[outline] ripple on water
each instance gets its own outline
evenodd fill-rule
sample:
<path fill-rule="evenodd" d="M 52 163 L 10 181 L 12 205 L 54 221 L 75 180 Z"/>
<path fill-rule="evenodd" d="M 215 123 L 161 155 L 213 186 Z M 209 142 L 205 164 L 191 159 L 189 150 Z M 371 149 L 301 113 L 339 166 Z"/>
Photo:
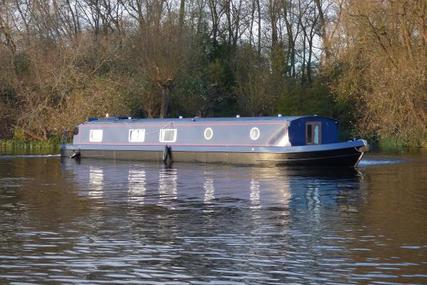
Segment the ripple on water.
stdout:
<path fill-rule="evenodd" d="M 53 159 L 35 158 L 14 164 L 14 159 L 2 163 L 8 165 L 9 177 L 0 177 L 0 214 L 0 225 L 3 231 L 0 237 L 0 279 L 6 282 L 29 283 L 55 282 L 59 283 L 211 284 L 333 284 L 368 283 L 388 284 L 408 282 L 427 283 L 425 258 L 427 254 L 426 239 L 419 232 L 420 227 L 408 227 L 414 219 L 420 219 L 417 225 L 422 225 L 426 217 L 420 197 L 426 193 L 417 188 L 412 190 L 417 194 L 410 197 L 392 196 L 397 171 L 384 168 L 381 172 L 394 174 L 380 177 L 368 167 L 362 168 L 361 173 L 343 173 L 329 169 L 318 172 L 281 168 L 262 168 L 180 164 L 169 170 L 154 164 L 82 160 L 81 165 L 68 160 L 61 164 Z M 398 207 L 400 212 L 396 214 L 384 205 L 384 198 L 390 198 Z M 401 215 L 406 206 L 415 212 L 410 218 Z M 390 225 L 383 223 L 385 215 L 392 217 Z M 401 175 L 398 179 L 418 179 L 407 175 Z M 380 165 L 368 160 L 367 165 Z"/>
<path fill-rule="evenodd" d="M 15 159 L 28 159 L 35 158 L 33 159 L 48 158 L 58 158 L 62 156 L 59 154 L 26 154 L 18 155 L 20 154 L 12 155 L 5 155 L 1 154 L 0 156 L 0 160 L 2 159 L 6 160 Z"/>
<path fill-rule="evenodd" d="M 0 176 L 0 192 L 1 194 L 5 193 L 9 193 L 7 191 L 11 188 L 19 188 L 23 186 L 26 182 L 33 180 L 33 178 L 21 177 L 11 177 L 1 178 Z"/>
<path fill-rule="evenodd" d="M 403 159 L 399 159 L 381 158 L 368 158 L 360 161 L 358 165 L 359 167 L 372 166 L 388 165 L 397 164 L 405 162 L 405 160 Z"/>

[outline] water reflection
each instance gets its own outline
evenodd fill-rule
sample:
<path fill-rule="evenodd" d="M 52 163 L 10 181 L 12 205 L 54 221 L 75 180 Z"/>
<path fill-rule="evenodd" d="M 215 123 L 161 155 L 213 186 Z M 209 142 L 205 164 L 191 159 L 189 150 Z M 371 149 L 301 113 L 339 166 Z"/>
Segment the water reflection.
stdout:
<path fill-rule="evenodd" d="M 261 207 L 260 194 L 260 185 L 259 181 L 255 180 L 256 179 L 251 179 L 250 184 L 250 194 L 251 208 L 254 209 L 259 208 Z"/>
<path fill-rule="evenodd" d="M 313 220 L 319 222 L 320 216 L 320 206 L 321 200 L 320 202 L 319 187 L 319 182 L 317 181 L 311 181 L 307 186 L 306 198 L 307 202 L 307 208 L 311 214 L 313 218 Z"/>
<path fill-rule="evenodd" d="M 94 166 L 89 166 L 89 187 L 88 195 L 93 198 L 102 198 L 103 194 L 104 173 L 102 168 Z"/>
<path fill-rule="evenodd" d="M 166 168 L 161 168 L 159 172 L 159 204 L 161 205 L 165 205 L 172 201 L 172 202 L 176 200 L 177 198 L 177 180 L 178 176 L 177 173 L 177 169 L 172 168 L 168 168 L 164 167 Z"/>
<path fill-rule="evenodd" d="M 174 283 L 226 284 L 235 283 L 277 284 L 290 283 L 309 284 L 397 282 L 427 283 L 426 271 L 427 237 L 424 231 L 427 225 L 426 194 L 420 183 L 426 183 L 425 164 L 414 164 L 409 168 L 400 165 L 362 169 L 363 177 L 359 172 L 340 169 L 266 168 L 214 165 L 175 164 L 171 169 L 158 164 L 94 160 L 83 160 L 78 165 L 71 160 L 43 159 L 34 158 L 30 160 L 0 160 L 0 224 L 2 231 L 0 238 L 0 279 L 6 282 L 29 283 L 43 283 L 49 281 L 59 283 Z"/>
<path fill-rule="evenodd" d="M 210 204 L 215 198 L 215 190 L 214 181 L 213 177 L 211 177 L 209 172 L 205 172 L 204 179 L 203 187 L 204 191 L 204 198 L 203 200 L 205 204 Z"/>
<path fill-rule="evenodd" d="M 129 169 L 128 174 L 128 201 L 131 202 L 139 204 L 143 204 L 144 202 L 144 198 L 146 190 L 146 185 L 145 187 L 146 179 L 146 173 L 144 169 L 135 167 L 134 169 Z"/>
<path fill-rule="evenodd" d="M 189 164 L 181 164 L 172 168 L 167 168 L 154 164 L 131 164 L 124 162 L 117 162 L 86 160 L 79 165 L 67 160 L 64 164 L 64 169 L 73 179 L 73 183 L 80 185 L 81 194 L 100 199 L 108 203 L 114 203 L 123 202 L 143 205 L 155 204 L 173 208 L 189 201 L 198 200 L 204 204 L 209 205 L 219 200 L 231 206 L 247 205 L 249 209 L 256 209 L 274 207 L 309 210 L 314 215 L 319 215 L 322 207 L 339 207 L 339 201 L 348 196 L 345 204 L 359 202 L 359 198 L 351 199 L 359 196 L 361 177 L 359 173 L 355 171 L 330 170 L 326 171 L 321 169 L 316 170 L 277 168 L 260 168 L 208 165 L 200 167 L 194 167 Z"/>

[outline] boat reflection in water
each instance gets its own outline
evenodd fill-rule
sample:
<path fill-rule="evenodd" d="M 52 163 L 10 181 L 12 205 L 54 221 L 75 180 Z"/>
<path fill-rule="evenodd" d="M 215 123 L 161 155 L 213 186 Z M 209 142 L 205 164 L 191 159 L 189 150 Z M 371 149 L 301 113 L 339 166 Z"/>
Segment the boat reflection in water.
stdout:
<path fill-rule="evenodd" d="M 128 174 L 128 201 L 131 203 L 143 204 L 144 202 L 144 198 L 146 191 L 146 173 L 144 169 L 139 167 L 136 167 L 132 169 L 129 169 Z"/>
<path fill-rule="evenodd" d="M 89 180 L 88 195 L 93 198 L 102 198 L 103 194 L 104 176 L 103 168 L 95 166 L 89 166 L 89 172 L 88 170 L 89 176 Z"/>
<path fill-rule="evenodd" d="M 210 173 L 206 171 L 204 175 L 204 182 L 203 186 L 204 194 L 204 198 L 203 200 L 205 204 L 211 204 L 212 202 L 215 198 L 215 187 L 213 178 L 212 178 Z"/>
<path fill-rule="evenodd" d="M 121 224 L 120 234 L 142 245 L 142 253 L 153 248 L 160 248 L 166 252 L 161 256 L 179 256 L 179 261 L 164 261 L 169 266 L 180 266 L 208 276 L 219 274 L 215 270 L 229 269 L 250 278 L 253 274 L 283 281 L 284 273 L 287 281 L 292 281 L 295 276 L 315 276 L 319 270 L 315 258 L 325 257 L 322 270 L 326 275 L 334 269 L 330 266 L 347 260 L 348 250 L 345 245 L 348 234 L 350 241 L 352 233 L 346 231 L 357 222 L 357 212 L 363 201 L 361 190 L 362 177 L 355 170 L 345 168 L 344 172 L 338 169 L 288 168 L 278 167 L 268 168 L 210 164 L 196 165 L 186 163 L 174 164 L 174 168 L 166 168 L 156 163 L 132 163 L 116 161 L 85 159 L 79 165 L 70 160 L 64 160 L 65 171 L 79 186 L 79 195 L 90 199 L 94 204 L 101 203 L 100 207 Z M 157 252 L 148 258 L 157 258 Z M 302 260 L 308 263 L 300 268 Z M 271 267 L 272 272 L 264 270 Z M 250 269 L 253 273 L 245 274 Z M 157 268 L 154 264 L 150 268 Z"/>
<path fill-rule="evenodd" d="M 104 203 L 128 203 L 132 205 L 156 205 L 172 209 L 183 207 L 188 207 L 189 203 L 200 203 L 206 207 L 211 208 L 215 205 L 254 209 L 274 207 L 294 209 L 305 209 L 313 212 L 314 216 L 319 215 L 320 207 L 335 207 L 340 208 L 340 201 L 346 201 L 348 195 L 351 201 L 357 201 L 361 199 L 358 193 L 361 176 L 355 169 L 317 168 L 255 167 L 237 166 L 209 165 L 175 164 L 174 168 L 168 168 L 155 163 L 132 163 L 117 161 L 92 160 L 88 159 L 77 164 L 70 160 L 64 161 L 66 171 L 72 172 L 75 182 L 81 185 L 80 195 L 96 199 L 102 198 Z M 353 207 L 346 202 L 342 207 L 346 209 Z"/>

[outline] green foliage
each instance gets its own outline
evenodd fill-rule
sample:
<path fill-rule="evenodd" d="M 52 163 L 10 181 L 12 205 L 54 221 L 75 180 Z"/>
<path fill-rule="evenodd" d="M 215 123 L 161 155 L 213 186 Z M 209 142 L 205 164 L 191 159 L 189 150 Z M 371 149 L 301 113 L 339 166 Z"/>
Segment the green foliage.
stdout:
<path fill-rule="evenodd" d="M 281 95 L 277 111 L 284 114 L 302 115 L 305 114 L 315 114 L 325 116 L 334 117 L 336 113 L 334 100 L 330 93 L 328 87 L 321 84 L 318 80 L 307 86 L 302 85 L 298 82 L 294 80 L 288 80 L 285 89 Z"/>
<path fill-rule="evenodd" d="M 233 47 L 225 43 L 216 45 L 211 48 L 211 52 L 208 56 L 209 60 L 205 70 L 206 77 L 205 77 L 207 89 L 206 98 L 205 115 L 212 116 L 231 116 L 236 114 L 237 110 L 237 99 L 234 91 L 236 83 L 233 56 L 235 51 Z"/>
<path fill-rule="evenodd" d="M 197 115 L 200 116 L 207 112 L 206 107 L 208 98 L 206 82 L 202 77 L 201 73 L 197 74 L 183 73 L 178 76 L 175 88 L 172 95 L 171 112 L 171 117 L 184 116 L 189 117 Z"/>
<path fill-rule="evenodd" d="M 400 140 L 394 137 L 388 137 L 386 138 L 381 138 L 378 143 L 379 148 L 384 151 L 391 152 L 401 151 L 406 150 L 408 146 L 407 142 L 403 141 Z"/>
<path fill-rule="evenodd" d="M 13 134 L 13 140 L 16 142 L 25 142 L 26 138 L 26 136 L 23 129 L 21 128 L 15 128 Z"/>

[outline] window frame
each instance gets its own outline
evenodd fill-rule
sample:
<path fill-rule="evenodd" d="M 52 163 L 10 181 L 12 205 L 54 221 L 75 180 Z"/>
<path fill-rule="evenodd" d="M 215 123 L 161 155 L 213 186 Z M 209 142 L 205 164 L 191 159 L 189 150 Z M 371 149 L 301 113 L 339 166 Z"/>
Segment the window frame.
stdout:
<path fill-rule="evenodd" d="M 90 129 L 89 132 L 89 142 L 94 143 L 102 142 L 103 140 L 103 129 Z M 99 135 L 96 135 L 97 134 Z"/>
<path fill-rule="evenodd" d="M 308 145 L 318 145 L 322 144 L 322 123 L 317 121 L 307 121 L 305 125 L 305 144 Z M 318 141 L 319 142 L 315 143 L 315 133 L 314 131 L 316 126 L 318 126 L 318 131 L 319 129 L 318 136 Z M 308 126 L 311 126 L 310 140 L 309 142 Z"/>
<path fill-rule="evenodd" d="M 144 128 L 141 128 L 137 129 L 129 129 L 128 132 L 128 142 L 133 143 L 141 143 L 145 142 L 145 138 L 146 130 Z M 138 137 L 137 137 L 138 139 L 141 132 L 142 134 L 142 140 L 132 140 L 131 133 L 135 131 L 138 132 Z"/>
<path fill-rule="evenodd" d="M 208 141 L 210 141 L 214 136 L 214 132 L 212 128 L 211 127 L 207 127 L 206 129 L 205 127 L 204 134 L 204 139 Z M 211 132 L 211 136 L 207 136 L 207 132 L 211 131 L 209 132 Z"/>
<path fill-rule="evenodd" d="M 249 136 L 252 141 L 256 141 L 260 138 L 261 134 L 261 132 L 259 128 L 257 127 L 252 127 L 249 132 Z M 257 135 L 253 137 L 252 134 L 253 131 L 257 131 Z"/>
<path fill-rule="evenodd" d="M 164 143 L 175 143 L 177 139 L 177 130 L 176 128 L 172 129 L 168 128 L 169 129 L 160 129 L 159 136 L 159 142 Z M 169 141 L 164 140 L 165 136 L 165 133 L 168 131 L 173 131 L 173 140 L 167 140 Z"/>

